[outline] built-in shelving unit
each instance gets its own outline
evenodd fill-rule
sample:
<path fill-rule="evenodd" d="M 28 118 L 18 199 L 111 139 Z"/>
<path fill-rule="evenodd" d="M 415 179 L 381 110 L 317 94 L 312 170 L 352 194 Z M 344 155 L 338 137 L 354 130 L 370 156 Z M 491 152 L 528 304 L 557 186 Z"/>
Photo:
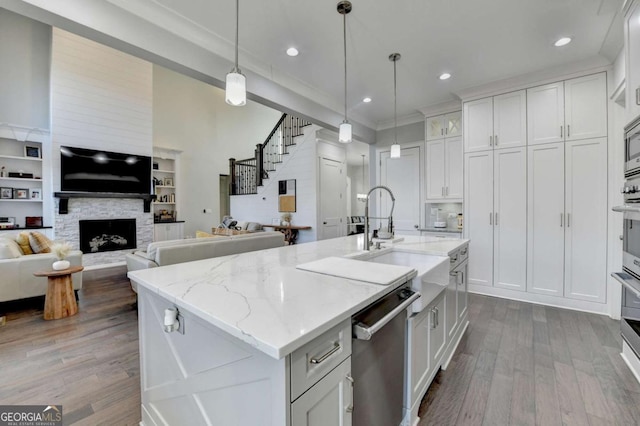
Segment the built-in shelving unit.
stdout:
<path fill-rule="evenodd" d="M 153 203 L 154 223 L 155 221 L 154 234 L 154 241 L 173 239 L 178 239 L 183 237 L 183 222 L 178 220 L 178 195 L 179 189 L 178 178 L 179 160 L 180 152 L 172 149 L 155 147 L 153 153 L 153 166 L 152 175 L 154 192 L 156 199 Z"/>
<path fill-rule="evenodd" d="M 43 191 L 45 187 L 43 180 L 43 143 L 48 137 L 48 131 L 41 129 L 28 129 L 18 126 L 3 124 L 0 127 L 0 206 L 1 216 L 11 218 L 13 222 L 21 228 L 25 226 L 26 217 L 43 217 Z M 24 176 L 8 176 L 19 173 Z"/>

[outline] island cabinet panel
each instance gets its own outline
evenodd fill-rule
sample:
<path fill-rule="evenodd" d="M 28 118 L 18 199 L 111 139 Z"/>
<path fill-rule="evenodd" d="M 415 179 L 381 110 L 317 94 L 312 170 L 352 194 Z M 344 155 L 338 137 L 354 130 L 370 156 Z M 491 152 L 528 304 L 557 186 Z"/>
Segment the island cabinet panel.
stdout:
<path fill-rule="evenodd" d="M 287 358 L 274 359 L 178 307 L 183 334 L 179 331 L 166 333 L 163 328 L 164 310 L 175 306 L 171 302 L 138 285 L 138 296 L 143 425 L 211 424 L 218 425 L 289 425 L 289 399 Z"/>

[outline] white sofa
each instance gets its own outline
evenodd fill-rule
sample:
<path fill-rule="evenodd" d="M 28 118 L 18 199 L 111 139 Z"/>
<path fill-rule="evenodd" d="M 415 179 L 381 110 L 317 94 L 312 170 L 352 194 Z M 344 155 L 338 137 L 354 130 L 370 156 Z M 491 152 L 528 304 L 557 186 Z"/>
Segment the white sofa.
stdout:
<path fill-rule="evenodd" d="M 45 295 L 47 290 L 48 280 L 46 277 L 35 277 L 33 273 L 39 271 L 52 270 L 52 265 L 57 259 L 55 255 L 51 253 L 45 253 L 41 254 L 20 255 L 11 259 L 0 259 L 0 302 L 4 302 Z M 67 258 L 73 267 L 82 265 L 82 252 L 78 250 L 73 250 Z M 82 288 L 82 271 L 72 275 L 73 289 L 78 290 Z M 15 235 L 4 235 L 4 232 L 1 238 L 15 238 Z"/>
<path fill-rule="evenodd" d="M 247 252 L 284 246 L 284 235 L 279 232 L 268 231 L 227 236 L 221 236 L 152 242 L 145 251 L 138 251 L 126 255 L 127 271 L 132 271 L 180 263 Z"/>

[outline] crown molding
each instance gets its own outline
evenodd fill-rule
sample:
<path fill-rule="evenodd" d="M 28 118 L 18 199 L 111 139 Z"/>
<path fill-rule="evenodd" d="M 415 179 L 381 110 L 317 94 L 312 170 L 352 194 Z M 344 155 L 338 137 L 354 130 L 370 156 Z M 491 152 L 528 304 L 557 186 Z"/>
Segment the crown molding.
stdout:
<path fill-rule="evenodd" d="M 611 66 L 611 62 L 605 58 L 601 56 L 582 61 L 517 76 L 481 85 L 460 90 L 456 93 L 463 102 L 500 94 L 512 91 L 525 89 L 534 86 L 542 85 L 591 74 L 610 70 Z"/>
<path fill-rule="evenodd" d="M 462 101 L 458 99 L 437 104 L 420 108 L 419 107 L 419 111 L 426 117 L 430 117 L 434 116 L 448 113 L 458 111 L 462 109 Z"/>

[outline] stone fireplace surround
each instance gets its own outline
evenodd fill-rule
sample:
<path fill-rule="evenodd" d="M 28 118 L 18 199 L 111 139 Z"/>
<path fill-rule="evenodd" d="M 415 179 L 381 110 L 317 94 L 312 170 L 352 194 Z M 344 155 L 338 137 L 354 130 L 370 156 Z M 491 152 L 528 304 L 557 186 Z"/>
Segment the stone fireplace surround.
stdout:
<path fill-rule="evenodd" d="M 136 219 L 136 236 L 138 249 L 146 249 L 147 245 L 153 241 L 153 214 L 144 212 L 144 203 L 142 199 L 120 198 L 116 199 L 104 198 L 73 198 L 68 200 L 68 214 L 60 214 L 56 204 L 54 220 L 55 239 L 59 241 L 65 241 L 70 243 L 74 249 L 79 249 L 79 220 L 110 219 Z M 87 253 L 83 253 L 83 265 L 88 266 L 112 264 L 125 261 L 125 254 L 135 251 L 135 249 L 127 250 Z"/>

